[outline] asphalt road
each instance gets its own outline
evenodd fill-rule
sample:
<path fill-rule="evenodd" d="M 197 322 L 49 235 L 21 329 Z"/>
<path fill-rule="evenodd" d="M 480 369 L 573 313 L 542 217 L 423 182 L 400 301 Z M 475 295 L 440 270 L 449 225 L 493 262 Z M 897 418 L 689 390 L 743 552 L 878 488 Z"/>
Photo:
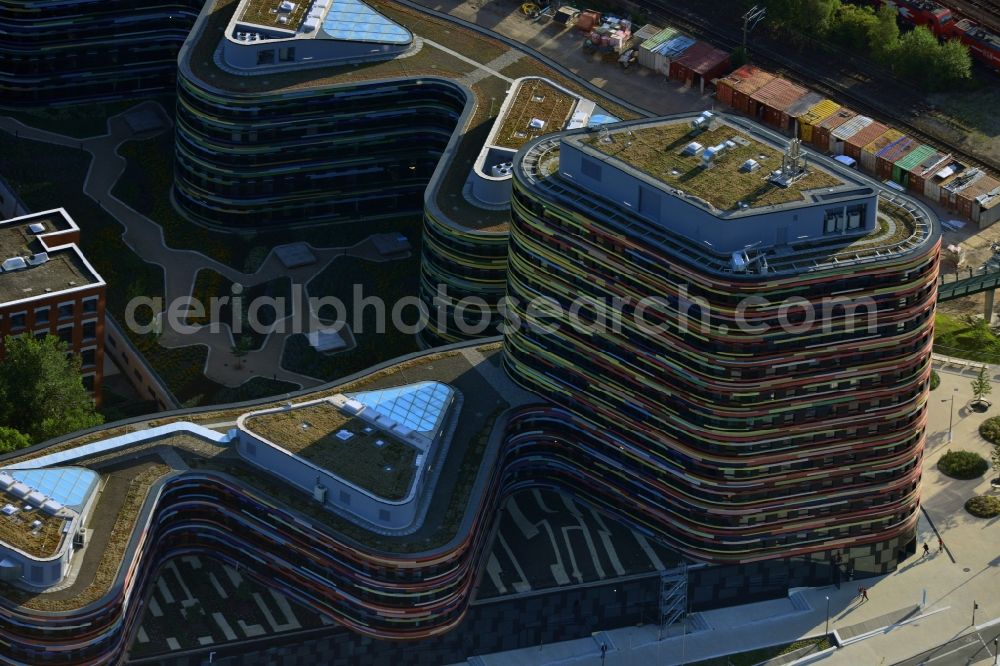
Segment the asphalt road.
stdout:
<path fill-rule="evenodd" d="M 1000 623 L 977 631 L 971 632 L 903 661 L 897 662 L 892 666 L 962 666 L 987 660 L 996 655 L 995 640 L 1000 640 Z"/>

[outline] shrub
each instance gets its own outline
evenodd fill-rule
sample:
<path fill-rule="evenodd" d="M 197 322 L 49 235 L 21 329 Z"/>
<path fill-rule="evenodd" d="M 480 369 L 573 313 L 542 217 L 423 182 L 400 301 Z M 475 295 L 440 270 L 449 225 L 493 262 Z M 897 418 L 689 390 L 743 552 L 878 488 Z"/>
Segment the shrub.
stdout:
<path fill-rule="evenodd" d="M 977 517 L 984 518 L 991 518 L 1000 515 L 1000 497 L 994 496 L 983 495 L 971 498 L 965 503 L 965 508 L 967 512 Z"/>
<path fill-rule="evenodd" d="M 984 421 L 979 428 L 979 432 L 984 439 L 994 444 L 1000 444 L 1000 417 L 993 417 Z"/>
<path fill-rule="evenodd" d="M 930 390 L 935 390 L 940 384 L 940 377 L 937 372 L 932 370 L 930 378 Z"/>
<path fill-rule="evenodd" d="M 938 462 L 938 468 L 945 474 L 953 478 L 965 480 L 973 479 L 983 475 L 989 467 L 987 461 L 981 456 L 972 451 L 947 451 Z"/>

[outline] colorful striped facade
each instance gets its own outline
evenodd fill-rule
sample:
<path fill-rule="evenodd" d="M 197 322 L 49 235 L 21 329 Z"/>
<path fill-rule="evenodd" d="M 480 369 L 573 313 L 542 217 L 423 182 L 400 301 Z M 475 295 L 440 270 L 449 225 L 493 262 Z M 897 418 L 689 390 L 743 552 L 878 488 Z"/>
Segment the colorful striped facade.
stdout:
<path fill-rule="evenodd" d="M 940 242 L 930 213 L 914 202 L 897 198 L 897 214 L 911 216 L 915 232 L 890 251 L 852 261 L 834 241 L 797 248 L 800 263 L 774 264 L 765 274 L 730 271 L 728 260 L 679 235 L 659 232 L 648 220 L 560 175 L 539 176 L 538 163 L 559 146 L 558 138 L 545 138 L 521 152 L 516 166 L 507 294 L 522 325 L 505 336 L 505 364 L 512 378 L 575 415 L 553 419 L 547 435 L 583 443 L 584 455 L 622 493 L 619 502 L 634 502 L 635 519 L 692 559 L 714 563 L 744 563 L 770 558 L 829 558 L 833 551 L 844 554 L 856 569 L 882 573 L 894 569 L 901 547 L 913 540 L 917 517 Z M 615 296 L 625 301 L 621 326 L 594 331 L 572 326 L 564 314 L 552 320 L 559 330 L 552 335 L 533 326 L 525 305 L 537 297 L 552 299 L 564 309 L 581 294 L 604 304 Z M 819 311 L 823 299 L 840 294 L 875 302 L 874 328 L 856 324 L 850 307 L 834 307 L 825 319 Z M 773 304 L 806 298 L 816 321 L 802 312 L 793 332 L 778 324 L 776 305 L 745 307 L 749 297 Z M 654 334 L 635 324 L 635 304 L 648 297 L 664 298 L 666 312 L 653 315 Z M 754 331 L 740 328 L 741 317 L 747 317 Z M 880 193 L 880 211 L 893 205 Z"/>
<path fill-rule="evenodd" d="M 54 2 L 1 0 L 0 8 L 0 103 L 4 106 L 36 106 L 85 100 L 112 100 L 171 90 L 175 84 L 177 54 L 188 36 L 204 0 L 125 0 Z"/>

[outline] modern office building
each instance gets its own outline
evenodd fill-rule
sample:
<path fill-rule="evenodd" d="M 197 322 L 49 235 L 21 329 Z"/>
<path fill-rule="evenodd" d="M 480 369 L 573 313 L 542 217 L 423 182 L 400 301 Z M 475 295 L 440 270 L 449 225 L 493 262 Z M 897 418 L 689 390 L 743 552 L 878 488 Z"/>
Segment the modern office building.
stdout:
<path fill-rule="evenodd" d="M 522 77 L 512 82 L 472 165 L 465 165 L 457 159 L 442 160 L 439 170 L 447 172 L 431 180 L 425 196 L 420 296 L 432 314 L 422 337 L 429 344 L 440 344 L 497 334 L 501 319 L 498 309 L 506 288 L 507 246 L 513 161 L 517 150 L 534 138 L 566 129 L 575 129 L 616 121 L 592 101 L 542 77 Z M 465 137 L 464 142 L 472 145 L 473 137 Z"/>
<path fill-rule="evenodd" d="M 79 248 L 80 230 L 68 213 L 62 208 L 0 221 L 0 360 L 3 355 L 2 339 L 7 336 L 32 335 L 39 337 L 55 335 L 68 345 L 68 349 L 81 358 L 84 385 L 99 401 L 103 372 L 104 350 L 105 282 L 87 261 Z"/>
<path fill-rule="evenodd" d="M 933 215 L 920 204 L 746 120 L 710 113 L 614 125 L 610 131 L 565 133 L 536 140 L 515 161 L 508 294 L 523 325 L 505 337 L 505 364 L 512 378 L 560 406 L 547 425 L 550 437 L 573 442 L 593 479 L 590 491 L 599 502 L 620 508 L 694 561 L 744 564 L 772 559 L 795 578 L 823 569 L 839 554 L 858 573 L 886 573 L 914 546 L 929 379 L 940 238 Z M 529 310 L 540 298 L 549 304 L 542 319 Z M 571 306 L 586 298 L 578 317 Z"/>
<path fill-rule="evenodd" d="M 111 100 L 171 90 L 175 84 L 177 53 L 189 33 L 203 0 L 175 0 L 164 2 L 157 0 L 73 0 L 66 2 L 36 2 L 25 0 L 1 0 L 0 8 L 0 106 L 37 106 L 87 100 Z"/>

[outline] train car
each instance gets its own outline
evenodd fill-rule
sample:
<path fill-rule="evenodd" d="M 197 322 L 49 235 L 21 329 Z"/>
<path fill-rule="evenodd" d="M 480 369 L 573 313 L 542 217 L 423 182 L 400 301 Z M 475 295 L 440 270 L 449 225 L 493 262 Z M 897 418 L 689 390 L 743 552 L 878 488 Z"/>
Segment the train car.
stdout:
<path fill-rule="evenodd" d="M 939 38 L 952 37 L 956 21 L 956 17 L 950 9 L 932 0 L 886 0 L 886 3 L 895 8 L 901 21 L 910 25 L 917 26 L 921 25 L 926 26 Z M 869 2 L 877 9 L 883 4 L 882 0 L 873 0 Z"/>
<path fill-rule="evenodd" d="M 995 71 L 1000 71 L 1000 35 L 968 19 L 963 19 L 956 24 L 956 33 L 961 42 L 967 46 L 972 56 Z"/>

